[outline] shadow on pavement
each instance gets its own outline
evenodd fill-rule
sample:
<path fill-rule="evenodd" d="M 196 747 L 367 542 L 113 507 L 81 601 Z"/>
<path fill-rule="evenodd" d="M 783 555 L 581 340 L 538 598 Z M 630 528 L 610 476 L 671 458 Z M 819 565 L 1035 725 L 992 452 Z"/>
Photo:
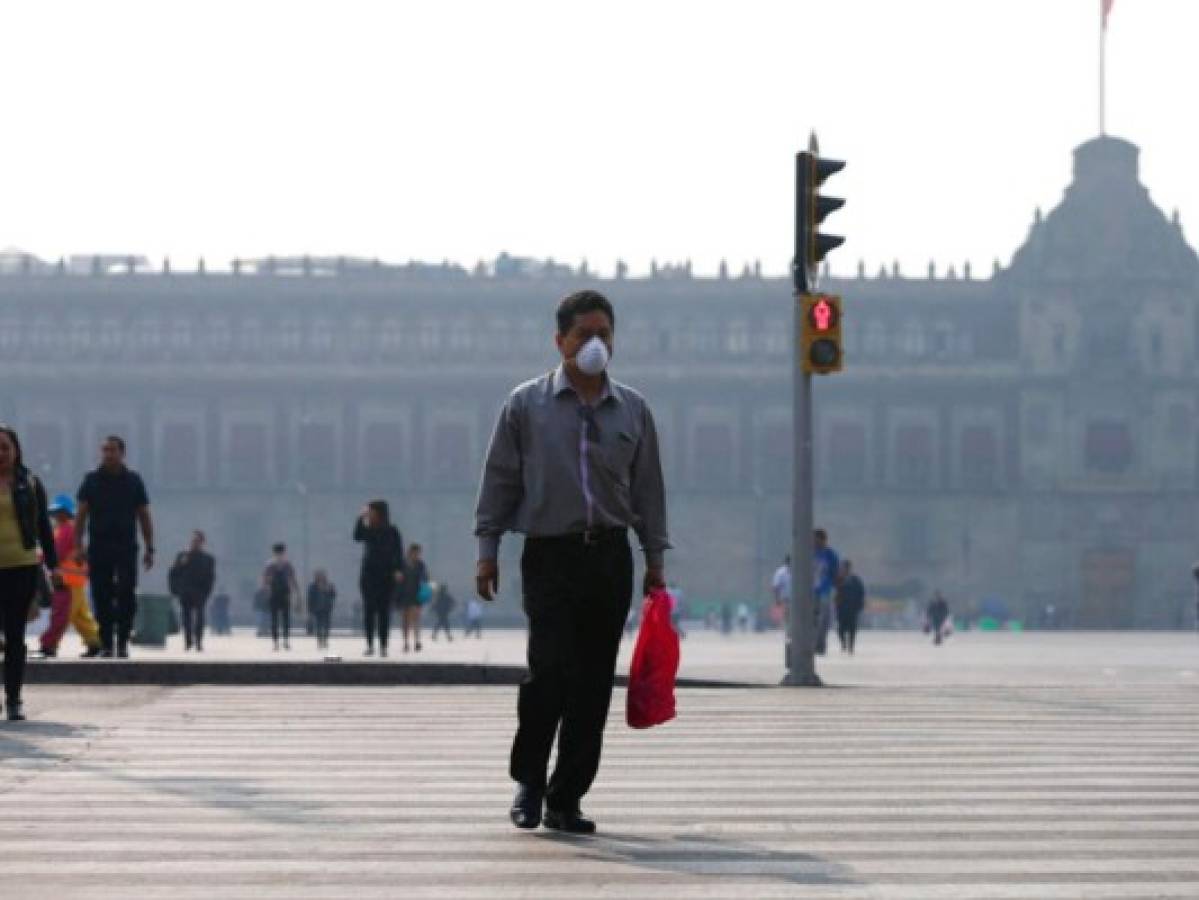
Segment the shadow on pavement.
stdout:
<path fill-rule="evenodd" d="M 324 822 L 324 804 L 308 800 L 279 797 L 247 780 L 227 777 L 150 777 L 127 774 L 110 766 L 88 762 L 83 757 L 86 745 L 67 745 L 56 750 L 40 745 L 38 740 L 55 739 L 72 739 L 85 740 L 101 733 L 104 729 L 43 720 L 12 723 L 0 720 L 0 766 L 9 765 L 13 770 L 42 769 L 52 764 L 71 764 L 73 770 L 137 789 L 145 790 L 274 825 L 297 826 L 321 826 Z"/>
<path fill-rule="evenodd" d="M 864 883 L 855 876 L 851 868 L 810 854 L 769 850 L 749 844 L 724 840 L 719 838 L 688 835 L 661 839 L 638 835 L 607 832 L 592 836 L 574 836 L 550 832 L 540 832 L 542 839 L 575 846 L 586 856 L 594 859 L 627 864 L 654 871 L 688 875 L 735 879 L 753 878 L 807 885 L 855 885 Z"/>

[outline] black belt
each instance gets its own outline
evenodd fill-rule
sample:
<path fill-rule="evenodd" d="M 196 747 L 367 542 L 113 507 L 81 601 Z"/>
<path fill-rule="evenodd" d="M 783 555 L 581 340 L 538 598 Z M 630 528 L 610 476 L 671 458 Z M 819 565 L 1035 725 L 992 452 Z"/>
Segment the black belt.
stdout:
<path fill-rule="evenodd" d="M 563 545 L 573 545 L 591 547 L 627 539 L 628 529 L 623 527 L 612 527 L 608 528 L 594 528 L 571 534 L 550 536 L 529 537 L 526 541 Z"/>

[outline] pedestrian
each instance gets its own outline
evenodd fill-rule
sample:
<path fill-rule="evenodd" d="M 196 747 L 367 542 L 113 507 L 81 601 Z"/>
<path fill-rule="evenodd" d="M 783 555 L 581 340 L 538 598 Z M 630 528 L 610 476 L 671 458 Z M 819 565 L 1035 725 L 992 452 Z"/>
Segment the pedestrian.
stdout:
<path fill-rule="evenodd" d="M 813 533 L 814 556 L 813 561 L 813 588 L 816 611 L 816 640 L 815 653 L 824 654 L 827 648 L 827 638 L 832 622 L 833 612 L 832 608 L 836 577 L 840 568 L 838 554 L 829 546 L 827 532 L 823 529 L 815 529 Z"/>
<path fill-rule="evenodd" d="M 482 639 L 482 633 L 483 605 L 478 599 L 472 597 L 467 603 L 466 614 L 466 623 L 463 638 L 469 637 L 473 633 L 477 638 Z"/>
<path fill-rule="evenodd" d="M 403 651 L 409 653 L 411 635 L 413 651 L 419 652 L 422 648 L 420 636 L 420 621 L 422 605 L 431 597 L 428 570 L 422 556 L 423 551 L 420 544 L 413 544 L 409 546 L 404 568 L 404 581 L 397 595 L 397 604 L 400 610 L 403 633 Z"/>
<path fill-rule="evenodd" d="M 206 606 L 215 582 L 215 560 L 204 549 L 206 537 L 202 531 L 196 529 L 192 536 L 189 549 L 178 554 L 168 576 L 171 593 L 179 599 L 185 642 L 185 652 L 193 649 L 202 653 Z"/>
<path fill-rule="evenodd" d="M 510 757 L 510 776 L 519 784 L 509 817 L 518 828 L 536 828 L 543 819 L 548 828 L 576 833 L 592 833 L 596 826 L 579 808 L 597 773 L 620 639 L 633 593 L 633 557 L 626 532 L 635 528 L 647 560 L 643 591 L 665 587 L 663 556 L 668 546 L 664 489 L 654 419 L 642 395 L 608 377 L 606 370 L 613 348 L 615 316 L 611 303 L 597 291 L 585 290 L 569 295 L 558 305 L 556 344 L 563 362 L 552 372 L 515 388 L 503 406 L 487 453 L 477 507 L 475 533 L 480 542 L 476 590 L 486 601 L 494 600 L 499 583 L 498 548 L 502 533 L 515 530 L 526 535 L 521 564 L 523 605 L 528 621 L 528 672 L 519 689 L 517 730 Z M 557 763 L 547 782 L 546 772 L 556 733 L 558 737 Z"/>
<path fill-rule="evenodd" d="M 265 566 L 262 577 L 262 587 L 265 592 L 270 618 L 270 625 L 274 651 L 279 650 L 281 637 L 284 650 L 290 650 L 290 609 L 292 596 L 300 593 L 297 577 L 293 566 L 287 558 L 287 549 L 285 543 L 276 543 L 272 548 L 272 557 Z"/>
<path fill-rule="evenodd" d="M 842 560 L 837 584 L 835 604 L 838 632 L 842 653 L 854 654 L 859 617 L 865 606 L 865 589 L 862 581 L 853 570 L 852 561 Z"/>
<path fill-rule="evenodd" d="M 1192 574 L 1196 582 L 1195 599 L 1195 625 L 1196 631 L 1199 631 L 1199 561 L 1192 566 Z"/>
<path fill-rule="evenodd" d="M 927 628 L 932 631 L 934 645 L 940 645 L 943 639 L 949 613 L 949 607 L 947 602 L 940 592 L 936 591 L 926 610 L 927 622 Z"/>
<path fill-rule="evenodd" d="M 748 605 L 743 601 L 737 605 L 737 612 L 736 610 L 738 629 L 743 632 L 748 632 L 750 625 L 750 611 Z"/>
<path fill-rule="evenodd" d="M 772 579 L 772 591 L 774 602 L 772 613 L 772 619 L 781 627 L 786 620 L 792 599 L 791 587 L 792 583 L 791 566 L 791 556 L 786 554 L 783 564 L 776 569 Z"/>
<path fill-rule="evenodd" d="M 9 721 L 23 721 L 22 695 L 26 658 L 25 629 L 36 602 L 39 581 L 44 577 L 43 564 L 52 571 L 58 568 L 58 559 L 47 507 L 46 493 L 41 481 L 25 467 L 17 431 L 5 425 L 0 425 L 0 608 L 5 642 L 4 677 L 6 715 Z M 60 579 L 55 575 L 56 588 Z"/>
<path fill-rule="evenodd" d="M 97 657 L 101 651 L 98 625 L 92 613 L 87 596 L 87 568 L 85 563 L 78 563 L 72 558 L 75 544 L 75 501 L 69 495 L 61 494 L 56 496 L 50 504 L 48 511 L 53 523 L 55 547 L 59 565 L 59 584 L 53 589 L 50 622 L 40 639 L 41 656 L 45 658 L 55 657 L 61 640 L 68 626 L 75 627 L 85 646 L 84 658 Z"/>
<path fill-rule="evenodd" d="M 307 611 L 314 624 L 314 632 L 319 650 L 328 648 L 332 612 L 336 598 L 336 588 L 330 581 L 324 569 L 317 569 L 307 591 Z"/>
<path fill-rule="evenodd" d="M 231 604 L 231 597 L 222 585 L 218 587 L 212 599 L 212 624 L 214 633 L 223 636 L 231 634 L 230 608 Z"/>
<path fill-rule="evenodd" d="M 366 642 L 365 656 L 373 656 L 376 633 L 378 637 L 380 657 L 387 657 L 391 605 L 406 579 L 402 536 L 391 520 L 389 506 L 385 500 L 371 500 L 356 519 L 353 540 L 365 544 L 359 582 L 363 605 Z M 405 633 L 405 651 L 407 642 Z"/>
<path fill-rule="evenodd" d="M 456 604 L 456 600 L 450 592 L 444 583 L 437 583 L 433 588 L 432 610 L 435 616 L 435 623 L 432 634 L 432 639 L 436 641 L 439 630 L 444 630 L 448 642 L 452 642 L 452 634 L 450 624 L 450 616 Z"/>
<path fill-rule="evenodd" d="M 725 635 L 731 634 L 733 630 L 734 613 L 732 605 L 727 601 L 721 602 L 720 613 L 721 633 Z"/>
<path fill-rule="evenodd" d="M 138 549 L 135 526 L 139 527 L 145 544 L 142 563 L 147 572 L 152 568 L 155 556 L 152 520 L 148 496 L 141 476 L 126 466 L 126 443 L 120 436 L 110 435 L 102 442 L 100 466 L 86 476 L 77 494 L 78 508 L 74 555 L 77 562 L 87 560 L 93 603 L 99 624 L 102 657 L 126 657 L 136 609 L 137 561 Z M 83 542 L 86 533 L 86 558 Z"/>

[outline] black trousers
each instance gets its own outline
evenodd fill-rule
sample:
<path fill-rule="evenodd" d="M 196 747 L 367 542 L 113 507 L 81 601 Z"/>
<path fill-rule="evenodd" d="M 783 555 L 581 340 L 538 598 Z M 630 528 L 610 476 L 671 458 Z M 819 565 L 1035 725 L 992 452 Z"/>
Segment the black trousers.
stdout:
<path fill-rule="evenodd" d="M 858 626 L 858 614 L 854 613 L 848 613 L 837 616 L 838 634 L 842 646 L 852 652 L 854 648 Z"/>
<path fill-rule="evenodd" d="M 185 646 L 189 647 L 193 646 L 200 647 L 202 643 L 205 626 L 205 616 L 207 599 L 201 595 L 195 594 L 185 594 L 180 597 L 181 617 L 185 640 Z"/>
<path fill-rule="evenodd" d="M 290 593 L 285 593 L 271 594 L 269 602 L 271 621 L 271 632 L 274 643 L 278 644 L 281 636 L 286 643 L 289 639 L 290 631 Z"/>
<path fill-rule="evenodd" d="M 93 552 L 89 554 L 89 578 L 94 608 L 99 627 L 101 645 L 108 650 L 112 650 L 114 645 L 114 635 L 121 644 L 129 641 L 137 608 L 136 600 L 137 570 L 136 547 L 120 552 Z"/>
<path fill-rule="evenodd" d="M 626 534 L 619 532 L 589 547 L 576 539 L 527 539 L 522 558 L 523 604 L 528 620 L 528 672 L 518 691 L 518 727 L 511 752 L 510 775 L 521 784 L 545 789 L 547 805 L 555 809 L 571 809 L 590 788 L 599 766 L 603 734 L 610 704 L 616 659 L 633 592 L 633 562 Z M 558 753 L 554 770 L 547 783 L 546 772 L 556 732 L 558 736 Z"/>
<path fill-rule="evenodd" d="M 452 635 L 450 625 L 450 611 L 435 611 L 436 619 L 433 627 L 432 638 L 436 639 L 439 631 L 443 630 L 448 640 L 452 641 Z"/>
<path fill-rule="evenodd" d="M 0 619 L 2 619 L 5 645 L 4 662 L 4 683 L 6 699 L 10 703 L 20 700 L 24 677 L 26 657 L 25 633 L 28 613 L 37 589 L 38 568 L 34 565 L 0 569 Z"/>
<path fill-rule="evenodd" d="M 331 610 L 327 609 L 314 611 L 313 615 L 315 634 L 319 645 L 323 646 L 327 644 L 330 632 L 331 618 Z"/>
<path fill-rule="evenodd" d="M 390 577 L 386 579 L 362 579 L 359 583 L 363 601 L 365 634 L 368 646 L 373 646 L 377 634 L 381 648 L 388 646 L 391 607 L 396 588 L 395 580 Z"/>

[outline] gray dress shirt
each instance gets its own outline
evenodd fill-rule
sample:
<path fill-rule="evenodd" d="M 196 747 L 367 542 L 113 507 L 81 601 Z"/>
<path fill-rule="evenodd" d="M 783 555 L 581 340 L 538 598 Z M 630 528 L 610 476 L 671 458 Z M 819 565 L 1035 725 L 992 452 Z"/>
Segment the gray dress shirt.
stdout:
<path fill-rule="evenodd" d="M 476 511 L 476 529 L 481 559 L 496 559 L 501 534 L 513 530 L 535 538 L 579 534 L 591 529 L 632 527 L 639 537 L 649 566 L 662 565 L 663 552 L 670 547 L 667 532 L 664 488 L 656 430 L 647 402 L 635 390 L 606 378 L 603 392 L 593 408 L 585 405 L 570 384 L 563 367 L 515 388 L 501 411 L 486 458 Z"/>

